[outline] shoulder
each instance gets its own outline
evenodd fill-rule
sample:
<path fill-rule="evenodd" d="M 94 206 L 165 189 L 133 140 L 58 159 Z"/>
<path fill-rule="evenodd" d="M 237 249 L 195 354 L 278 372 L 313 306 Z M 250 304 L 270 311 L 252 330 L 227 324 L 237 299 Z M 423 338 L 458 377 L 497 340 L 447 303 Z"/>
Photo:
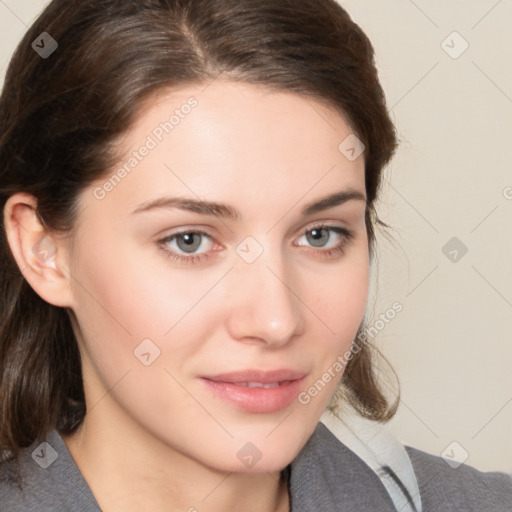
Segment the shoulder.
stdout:
<path fill-rule="evenodd" d="M 461 511 L 474 512 L 501 512 L 512 511 L 512 478 L 508 474 L 497 472 L 483 472 L 466 464 L 450 466 L 442 457 L 431 454 L 405 444 L 396 438 L 387 426 L 350 414 L 345 414 L 342 420 L 331 415 L 324 415 L 322 420 L 336 437 L 338 442 L 353 452 L 377 475 L 393 500 L 396 510 L 415 512 L 428 512 L 434 510 L 438 512 L 457 512 Z M 333 440 L 326 444 L 327 450 L 324 457 L 339 465 L 346 463 L 339 455 L 340 451 L 333 448 Z M 323 431 L 319 439 L 326 438 Z"/>
<path fill-rule="evenodd" d="M 471 466 L 464 464 L 452 467 L 441 457 L 420 450 L 409 446 L 405 446 L 413 467 L 417 480 L 424 510 L 435 510 L 439 512 L 460 510 L 469 511 L 504 512 L 512 510 L 512 479 L 508 474 L 497 472 L 482 472 Z"/>
<path fill-rule="evenodd" d="M 295 459 L 291 462 L 290 487 L 291 502 L 293 511 L 310 512 L 321 510 L 325 512 L 338 512 L 362 510 L 377 510 L 381 512 L 392 512 L 396 510 L 390 497 L 379 478 L 365 462 L 336 438 L 322 423 L 318 423 L 313 433 Z"/>
<path fill-rule="evenodd" d="M 19 465 L 14 461 L 0 463 L 0 510 L 12 512 L 53 512 L 73 510 L 79 512 L 100 511 L 89 488 L 80 473 L 60 435 L 54 430 L 48 434 L 43 442 L 37 442 L 21 451 Z"/>

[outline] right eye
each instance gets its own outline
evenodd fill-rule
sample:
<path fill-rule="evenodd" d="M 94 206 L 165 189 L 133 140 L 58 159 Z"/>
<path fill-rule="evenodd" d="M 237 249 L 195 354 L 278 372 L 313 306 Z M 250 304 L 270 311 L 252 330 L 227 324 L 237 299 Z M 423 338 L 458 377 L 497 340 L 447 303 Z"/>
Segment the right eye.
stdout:
<path fill-rule="evenodd" d="M 198 254 L 193 253 L 204 246 L 205 238 L 209 239 L 212 245 L 213 239 L 206 232 L 198 230 L 187 230 L 174 233 L 158 241 L 159 245 L 173 261 L 178 261 L 185 264 L 194 263 L 204 260 L 210 256 L 205 252 Z M 172 245 L 172 249 L 168 248 Z M 208 251 L 207 248 L 203 250 Z"/>

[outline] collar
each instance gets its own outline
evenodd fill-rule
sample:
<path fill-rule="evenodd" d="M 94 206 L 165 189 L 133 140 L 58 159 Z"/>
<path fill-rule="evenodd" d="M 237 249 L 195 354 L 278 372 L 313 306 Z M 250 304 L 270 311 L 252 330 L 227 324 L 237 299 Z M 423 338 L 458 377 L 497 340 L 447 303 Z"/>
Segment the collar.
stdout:
<path fill-rule="evenodd" d="M 393 502 L 396 509 L 402 512 L 422 512 L 421 498 L 417 480 L 411 461 L 403 445 L 384 424 L 369 420 L 362 417 L 351 410 L 346 410 L 339 417 L 326 410 L 320 418 L 321 422 L 337 440 L 354 453 L 377 475 Z"/>

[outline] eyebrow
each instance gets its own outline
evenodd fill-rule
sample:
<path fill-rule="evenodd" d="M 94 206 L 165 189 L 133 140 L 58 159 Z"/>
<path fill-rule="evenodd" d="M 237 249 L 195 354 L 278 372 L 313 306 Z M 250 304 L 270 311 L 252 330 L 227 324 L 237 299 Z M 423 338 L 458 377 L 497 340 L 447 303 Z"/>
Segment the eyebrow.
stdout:
<path fill-rule="evenodd" d="M 164 196 L 148 202 L 144 202 L 133 210 L 130 214 L 136 214 L 157 209 L 178 209 L 195 213 L 232 220 L 239 220 L 241 216 L 240 212 L 230 205 L 203 200 L 199 200 L 188 198 L 172 197 Z M 301 218 L 314 214 L 345 203 L 351 200 L 361 200 L 366 202 L 366 198 L 364 194 L 354 189 L 347 189 L 322 198 L 304 206 L 301 211 Z"/>

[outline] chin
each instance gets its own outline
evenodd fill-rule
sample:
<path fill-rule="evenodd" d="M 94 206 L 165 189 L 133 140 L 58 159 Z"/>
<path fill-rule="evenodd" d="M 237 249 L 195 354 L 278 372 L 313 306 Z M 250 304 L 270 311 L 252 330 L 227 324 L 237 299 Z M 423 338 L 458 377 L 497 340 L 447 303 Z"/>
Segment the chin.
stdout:
<path fill-rule="evenodd" d="M 225 459 L 221 462 L 217 460 L 217 464 L 213 464 L 217 469 L 226 472 L 250 475 L 279 473 L 289 465 L 295 457 L 295 455 L 285 456 L 282 454 L 267 454 L 267 456 L 255 454 L 253 456 L 253 460 L 248 459 L 249 454 L 246 454 L 241 457 L 242 461 L 237 458 L 226 461 Z M 261 456 L 260 460 L 257 456 Z"/>
<path fill-rule="evenodd" d="M 225 433 L 220 433 L 216 436 L 198 436 L 197 441 L 185 447 L 182 445 L 182 453 L 188 457 L 218 471 L 246 474 L 278 473 L 288 466 L 297 455 L 309 437 L 309 433 L 302 430 L 290 429 L 286 430 L 283 424 L 270 434 L 275 425 L 271 428 L 266 428 L 264 432 L 231 431 L 234 437 L 227 440 Z"/>
<path fill-rule="evenodd" d="M 241 437 L 233 443 L 233 449 L 235 453 L 234 466 L 229 471 L 249 473 L 279 472 L 292 462 L 310 437 L 311 433 L 308 428 L 297 428 L 297 425 L 288 424 L 288 419 L 281 424 L 277 423 L 270 428 L 266 428 L 264 431 Z"/>

